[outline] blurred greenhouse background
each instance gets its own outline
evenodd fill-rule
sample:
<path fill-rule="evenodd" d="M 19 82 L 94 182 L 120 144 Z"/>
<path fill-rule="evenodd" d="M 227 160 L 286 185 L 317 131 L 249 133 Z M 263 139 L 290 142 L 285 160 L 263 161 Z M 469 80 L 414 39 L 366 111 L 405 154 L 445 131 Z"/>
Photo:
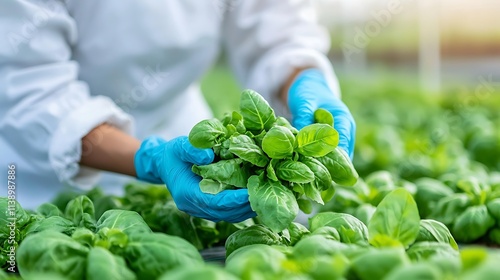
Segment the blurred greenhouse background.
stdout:
<path fill-rule="evenodd" d="M 500 169 L 500 85 L 500 22 L 498 16 L 500 0 L 422 0 L 416 1 L 394 0 L 314 0 L 320 21 L 330 31 L 332 44 L 329 56 L 340 81 L 343 98 L 351 110 L 357 123 L 357 139 L 354 163 L 362 176 L 374 170 L 386 169 L 404 178 L 416 178 L 424 176 L 437 177 L 452 172 L 467 173 Z M 221 63 L 203 79 L 202 88 L 217 117 L 238 107 L 240 89 L 225 65 Z"/>
<path fill-rule="evenodd" d="M 418 1 L 398 0 L 316 0 L 320 21 L 331 31 L 332 44 L 331 57 L 337 71 L 348 74 L 366 73 L 369 77 L 381 66 L 390 71 L 402 71 L 419 76 L 419 80 L 425 89 L 438 90 L 441 83 L 461 81 L 476 82 L 479 76 L 496 75 L 500 84 L 500 26 L 498 16 L 500 2 L 496 0 L 480 0 L 476 1 L 456 0 L 422 0 Z"/>
<path fill-rule="evenodd" d="M 379 81 L 382 76 L 396 80 L 404 79 L 426 92 L 446 91 L 450 86 L 458 87 L 460 91 L 472 90 L 482 84 L 491 91 L 500 89 L 500 20 L 497 15 L 500 10 L 500 0 L 479 0 L 475 1 L 455 0 L 314 0 L 320 22 L 330 31 L 332 43 L 329 55 L 337 73 L 342 80 L 349 79 L 366 82 Z M 220 69 L 216 69 L 214 74 L 216 78 L 226 79 Z M 230 81 L 226 81 L 231 85 L 235 85 Z"/>

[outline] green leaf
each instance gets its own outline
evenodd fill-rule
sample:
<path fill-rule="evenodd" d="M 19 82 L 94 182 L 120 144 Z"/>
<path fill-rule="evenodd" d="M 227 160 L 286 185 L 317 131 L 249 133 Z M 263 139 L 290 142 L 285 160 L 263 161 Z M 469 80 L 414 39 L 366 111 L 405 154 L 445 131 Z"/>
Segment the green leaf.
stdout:
<path fill-rule="evenodd" d="M 446 258 L 450 258 L 454 259 L 459 257 L 459 252 L 455 249 L 450 246 L 451 245 L 447 243 L 431 242 L 426 241 L 424 242 L 417 242 L 412 245 L 407 251 L 408 256 L 414 261 L 422 261 L 430 259 L 437 256 Z"/>
<path fill-rule="evenodd" d="M 220 159 L 225 160 L 231 159 L 235 158 L 234 154 L 229 151 L 230 142 L 229 139 L 225 139 L 227 140 L 222 141 L 222 143 L 215 146 L 214 147 L 214 153 L 220 157 Z"/>
<path fill-rule="evenodd" d="M 71 221 L 60 216 L 52 216 L 47 218 L 35 221 L 28 225 L 24 230 L 24 235 L 27 236 L 36 233 L 48 230 L 59 232 L 67 235 L 71 235 L 76 229 L 76 225 Z"/>
<path fill-rule="evenodd" d="M 329 153 L 322 157 L 317 158 L 327 169 L 329 172 L 332 180 L 336 183 L 340 185 L 347 186 L 353 186 L 358 180 L 359 176 L 346 152 L 340 147 L 336 147 L 333 151 Z"/>
<path fill-rule="evenodd" d="M 125 210 L 108 210 L 103 214 L 97 222 L 97 231 L 105 227 L 112 229 L 116 228 L 122 231 L 127 234 L 138 233 L 151 233 L 151 230 L 144 220 L 137 212 Z"/>
<path fill-rule="evenodd" d="M 450 188 L 443 183 L 441 181 L 429 178 L 421 178 L 415 182 L 417 187 L 417 191 L 414 197 L 416 202 L 418 206 L 421 217 L 428 217 L 436 206 L 439 200 L 445 197 L 450 196 L 454 193 Z"/>
<path fill-rule="evenodd" d="M 265 135 L 262 140 L 262 148 L 265 153 L 271 158 L 276 159 L 281 159 L 291 157 L 293 153 L 294 149 L 295 137 L 289 129 L 285 127 L 279 126 L 275 126 L 270 129 Z"/>
<path fill-rule="evenodd" d="M 71 238 L 83 245 L 90 248 L 94 246 L 95 241 L 96 237 L 94 233 L 90 230 L 86 228 L 78 228 L 72 233 Z"/>
<path fill-rule="evenodd" d="M 308 183 L 303 184 L 305 196 L 314 201 L 322 205 L 324 205 L 324 201 L 322 199 L 320 190 L 318 190 L 312 182 Z"/>
<path fill-rule="evenodd" d="M 36 212 L 46 217 L 57 216 L 63 216 L 63 214 L 56 205 L 55 205 L 51 203 L 44 203 L 38 207 L 37 208 Z"/>
<path fill-rule="evenodd" d="M 398 267 L 408 265 L 410 262 L 403 249 L 397 248 L 392 248 L 388 249 L 371 250 L 357 258 L 352 262 L 351 269 L 357 277 L 357 279 L 364 280 L 371 280 L 384 279 L 393 270 Z"/>
<path fill-rule="evenodd" d="M 240 111 L 243 118 L 245 127 L 249 130 L 259 132 L 263 130 L 269 130 L 275 121 L 276 117 L 273 109 L 269 105 L 267 101 L 260 95 L 256 92 L 251 90 L 243 90 L 240 101 Z"/>
<path fill-rule="evenodd" d="M 314 232 L 317 229 L 324 226 L 329 226 L 335 228 L 339 233 L 341 242 L 346 243 L 351 243 L 361 245 L 368 245 L 368 231 L 365 224 L 364 224 L 359 220 L 351 215 L 343 213 L 326 212 L 324 213 L 320 213 L 309 219 L 310 230 Z"/>
<path fill-rule="evenodd" d="M 299 223 L 293 222 L 288 226 L 288 230 L 290 234 L 290 246 L 293 246 L 300 240 L 304 237 L 310 234 L 310 231 L 303 225 Z"/>
<path fill-rule="evenodd" d="M 200 176 L 205 179 L 209 179 L 223 183 L 229 185 L 237 187 L 242 188 L 246 187 L 248 178 L 250 174 L 249 170 L 244 166 L 242 159 L 236 158 L 235 159 L 223 160 L 213 163 L 206 165 L 193 165 L 192 170 L 194 173 Z"/>
<path fill-rule="evenodd" d="M 38 273 L 52 273 L 63 276 L 67 279 L 80 279 L 84 278 L 86 261 L 89 249 L 66 235 L 55 231 L 47 230 L 29 236 L 24 240 L 16 251 L 17 263 L 20 274 L 24 278 L 28 275 Z"/>
<path fill-rule="evenodd" d="M 374 239 L 373 238 L 379 235 L 384 235 L 398 241 L 406 248 L 414 242 L 419 232 L 420 224 L 420 219 L 417 206 L 413 198 L 409 192 L 402 188 L 398 188 L 387 195 L 380 203 L 368 224 L 368 230 L 370 234 L 370 243 L 373 244 Z"/>
<path fill-rule="evenodd" d="M 210 194 L 217 194 L 223 191 L 224 190 L 231 188 L 231 186 L 211 179 L 202 179 L 199 184 L 202 192 Z"/>
<path fill-rule="evenodd" d="M 268 164 L 269 160 L 268 158 L 260 148 L 249 136 L 243 134 L 229 138 L 229 151 L 240 158 L 255 165 L 260 167 L 264 167 Z"/>
<path fill-rule="evenodd" d="M 487 259 L 488 259 L 488 254 L 489 256 L 487 249 L 482 247 L 467 247 L 460 250 L 460 257 L 464 272 L 473 268 L 477 267 Z"/>
<path fill-rule="evenodd" d="M 470 242 L 478 239 L 486 234 L 490 228 L 494 226 L 495 222 L 493 218 L 488 212 L 486 205 L 481 205 L 477 206 L 472 206 L 468 208 L 462 213 L 457 217 L 451 229 L 453 235 L 457 241 L 462 242 Z"/>
<path fill-rule="evenodd" d="M 489 232 L 488 236 L 489 240 L 490 240 L 496 244 L 500 244 L 500 228 L 494 228 Z"/>
<path fill-rule="evenodd" d="M 421 279 L 430 280 L 438 280 L 445 279 L 438 269 L 434 265 L 430 263 L 411 263 L 413 264 L 398 267 L 393 269 L 390 273 L 386 275 L 385 280 L 398 280 L 402 279 L 409 280 L 423 280 Z"/>
<path fill-rule="evenodd" d="M 457 182 L 457 188 L 470 195 L 475 196 L 479 196 L 481 192 L 481 189 L 480 184 L 478 179 L 474 177 L 469 177 L 471 178 L 464 179 Z"/>
<path fill-rule="evenodd" d="M 333 126 L 334 122 L 334 119 L 332 114 L 328 111 L 322 108 L 318 108 L 314 113 L 314 122 L 317 123 L 321 123 Z"/>
<path fill-rule="evenodd" d="M 231 114 L 227 113 L 223 116 L 222 123 L 227 129 L 230 125 L 233 129 L 234 127 L 234 132 L 236 132 L 240 134 L 244 134 L 246 131 L 246 129 L 243 122 L 243 118 L 241 114 L 237 111 L 233 111 Z M 228 133 L 228 135 L 232 135 L 230 134 Z"/>
<path fill-rule="evenodd" d="M 266 169 L 266 174 L 267 178 L 273 181 L 278 181 L 278 179 L 276 175 L 275 168 L 275 167 L 278 162 L 278 160 L 276 159 L 271 159 L 271 160 L 267 166 Z"/>
<path fill-rule="evenodd" d="M 296 139 L 297 147 L 297 152 L 301 154 L 306 156 L 321 157 L 333 151 L 338 144 L 339 140 L 339 135 L 337 131 L 332 127 L 328 125 L 324 124 L 311 124 L 301 129 L 298 134 Z"/>
<path fill-rule="evenodd" d="M 328 170 L 320 161 L 312 157 L 301 156 L 299 160 L 307 166 L 313 172 L 314 176 L 314 181 L 315 187 L 317 187 L 319 191 L 321 191 L 328 190 L 332 185 L 332 179 Z"/>
<path fill-rule="evenodd" d="M 284 253 L 272 246 L 260 244 L 255 244 L 253 245 L 245 246 L 233 252 L 226 260 L 226 270 L 240 279 L 274 279 L 265 276 L 281 275 L 279 274 L 285 271 L 282 264 L 287 259 Z"/>
<path fill-rule="evenodd" d="M 294 220 L 298 213 L 299 208 L 296 200 L 291 190 L 284 187 L 281 183 L 268 180 L 260 176 L 252 175 L 248 181 L 248 186 L 249 198 L 251 207 L 257 214 L 262 221 L 262 223 L 270 228 L 275 232 L 279 232 L 283 230 Z"/>
<path fill-rule="evenodd" d="M 311 182 L 315 179 L 314 174 L 308 166 L 304 163 L 291 160 L 285 160 L 278 163 L 276 167 L 276 175 L 279 179 L 291 182 L 298 183 L 307 183 Z"/>
<path fill-rule="evenodd" d="M 274 126 L 282 126 L 287 128 L 295 135 L 299 134 L 298 133 L 298 130 L 290 124 L 290 123 L 286 118 L 282 117 L 277 117 L 276 121 L 274 124 Z"/>
<path fill-rule="evenodd" d="M 425 219 L 420 221 L 420 228 L 419 233 L 415 241 L 415 242 L 430 241 L 435 242 L 446 243 L 456 250 L 458 250 L 458 246 L 455 240 L 447 227 L 443 223 L 433 220 L 429 220 Z"/>
<path fill-rule="evenodd" d="M 158 232 L 162 232 L 166 234 L 180 237 L 188 241 L 200 250 L 209 246 L 208 244 L 204 244 L 200 235 L 204 232 L 199 231 L 195 224 L 195 218 L 179 210 L 178 209 L 173 200 L 165 202 L 157 202 L 151 209 L 151 213 L 144 217 L 146 221 L 153 231 Z M 212 240 L 211 242 L 218 241 L 216 240 Z"/>
<path fill-rule="evenodd" d="M 164 273 L 173 269 L 184 266 L 189 267 L 196 267 L 202 265 L 203 261 L 196 248 L 185 240 L 179 237 L 166 235 L 161 233 L 139 234 L 136 233 L 129 236 L 129 243 L 124 252 L 124 256 L 128 263 L 130 268 L 136 273 L 138 279 L 156 279 Z"/>
<path fill-rule="evenodd" d="M 370 244 L 375 247 L 380 248 L 400 247 L 404 247 L 404 245 L 399 241 L 393 238 L 386 235 L 378 234 L 377 235 L 371 236 L 370 237 Z"/>
<path fill-rule="evenodd" d="M 87 260 L 86 277 L 87 280 L 98 280 L 102 279 L 119 280 L 130 280 L 137 279 L 135 275 L 127 266 L 124 259 L 120 256 L 114 255 L 105 249 L 98 247 L 91 249 L 88 256 Z"/>
<path fill-rule="evenodd" d="M 96 229 L 95 212 L 94 206 L 92 201 L 86 196 L 81 195 L 75 198 L 68 202 L 65 211 L 65 216 L 69 218 L 76 225 L 80 227 L 85 227 L 93 231 Z"/>
<path fill-rule="evenodd" d="M 336 192 L 335 187 L 334 189 L 333 184 L 331 184 L 329 188 L 321 192 L 321 196 L 324 202 L 327 202 L 331 200 L 334 196 Z"/>
<path fill-rule="evenodd" d="M 341 242 L 341 238 L 339 232 L 333 227 L 327 226 L 323 226 L 316 229 L 312 232 L 312 235 L 320 235 L 328 239 Z"/>
<path fill-rule="evenodd" d="M 222 280 L 220 279 L 229 280 L 240 280 L 236 276 L 232 275 L 223 268 L 218 266 L 202 265 L 204 266 L 190 267 L 181 267 L 171 271 L 165 274 L 157 280 L 191 280 L 195 279 L 212 280 Z"/>
<path fill-rule="evenodd" d="M 219 143 L 222 137 L 226 135 L 227 131 L 223 124 L 216 118 L 212 119 L 203 120 L 196 124 L 191 130 L 188 137 L 189 141 L 194 147 L 202 149 L 207 148 L 211 148 L 215 146 L 215 144 Z"/>
<path fill-rule="evenodd" d="M 312 203 L 310 200 L 306 199 L 297 199 L 297 202 L 300 210 L 304 212 L 305 214 L 309 214 L 312 213 L 313 207 Z"/>
<path fill-rule="evenodd" d="M 356 217 L 360 220 L 366 225 L 368 225 L 368 224 L 376 210 L 376 209 L 377 208 L 370 204 L 367 204 L 365 203 L 356 208 L 354 215 Z"/>
<path fill-rule="evenodd" d="M 254 244 L 278 245 L 282 244 L 282 239 L 279 235 L 263 225 L 257 224 L 259 225 L 253 225 L 244 229 L 237 231 L 229 236 L 225 244 L 226 253 L 226 257 L 236 250 L 242 247 Z"/>
<path fill-rule="evenodd" d="M 348 245 L 334 240 L 327 236 L 319 234 L 315 235 L 314 234 L 305 237 L 298 242 L 293 248 L 293 251 L 290 258 L 295 259 L 302 260 L 310 258 L 317 258 L 323 256 L 332 256 L 342 252 L 342 250 L 348 247 Z"/>
<path fill-rule="evenodd" d="M 496 223 L 500 223 L 500 198 L 497 198 L 490 201 L 486 204 L 488 211 L 493 218 L 498 222 Z"/>
<path fill-rule="evenodd" d="M 437 220 L 443 223 L 449 227 L 453 224 L 459 215 L 465 211 L 471 204 L 471 200 L 467 194 L 461 193 L 457 193 L 443 198 L 438 201 L 430 216 L 430 218 Z"/>

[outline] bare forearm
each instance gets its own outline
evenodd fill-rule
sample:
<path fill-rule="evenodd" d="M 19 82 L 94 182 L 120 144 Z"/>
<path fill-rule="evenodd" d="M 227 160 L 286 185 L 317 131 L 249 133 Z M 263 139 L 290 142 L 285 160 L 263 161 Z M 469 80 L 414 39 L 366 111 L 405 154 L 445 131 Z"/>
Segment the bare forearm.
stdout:
<path fill-rule="evenodd" d="M 140 146 L 140 141 L 112 126 L 107 124 L 103 124 L 90 131 L 82 140 L 82 154 L 80 162 L 81 165 L 98 169 L 132 176 L 136 176 L 134 164 L 134 157 L 136 152 Z"/>

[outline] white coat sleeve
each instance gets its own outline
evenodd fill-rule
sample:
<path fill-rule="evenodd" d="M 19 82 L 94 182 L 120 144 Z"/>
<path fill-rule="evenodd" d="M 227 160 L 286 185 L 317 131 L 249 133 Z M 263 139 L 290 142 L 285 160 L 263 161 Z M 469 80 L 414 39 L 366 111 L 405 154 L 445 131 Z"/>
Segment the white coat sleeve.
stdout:
<path fill-rule="evenodd" d="M 62 182 L 81 187 L 94 183 L 99 172 L 78 165 L 82 153 L 81 138 L 97 126 L 105 122 L 115 126 L 127 132 L 131 132 L 132 123 L 130 116 L 117 107 L 112 100 L 103 96 L 90 96 L 88 86 L 78 79 L 78 64 L 71 60 L 72 50 L 77 41 L 77 29 L 74 21 L 68 13 L 63 1 L 9 0 L 0 2 L 0 69 L 0 130 L 3 140 L 14 150 L 12 154 L 30 164 L 21 168 L 52 176 L 56 175 Z"/>
<path fill-rule="evenodd" d="M 246 88 L 254 89 L 268 99 L 276 110 L 279 106 L 279 114 L 284 114 L 284 108 L 277 98 L 277 92 L 292 73 L 294 68 L 307 67 L 315 67 L 322 71 L 334 93 L 340 95 L 338 83 L 331 64 L 325 54 L 330 46 L 329 32 L 317 23 L 314 8 L 311 1 L 303 0 L 242 0 L 230 2 L 226 11 L 223 26 L 223 41 L 233 70 L 240 83 Z"/>

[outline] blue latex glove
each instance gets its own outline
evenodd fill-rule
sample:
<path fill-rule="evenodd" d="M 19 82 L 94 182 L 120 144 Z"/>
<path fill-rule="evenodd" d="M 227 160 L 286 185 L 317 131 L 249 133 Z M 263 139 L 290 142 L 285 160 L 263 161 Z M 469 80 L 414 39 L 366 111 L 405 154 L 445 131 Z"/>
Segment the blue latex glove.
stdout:
<path fill-rule="evenodd" d="M 314 111 L 319 108 L 322 108 L 329 111 L 334 116 L 334 127 L 339 133 L 339 147 L 345 150 L 352 159 L 353 155 L 355 140 L 355 135 L 356 127 L 355 122 L 348 108 L 332 91 L 328 86 L 325 78 L 321 71 L 314 69 L 309 69 L 303 71 L 296 77 L 291 86 L 288 93 L 288 105 L 292 115 L 292 123 L 295 128 L 300 129 L 314 122 Z"/>
<path fill-rule="evenodd" d="M 154 136 L 146 139 L 141 145 L 140 149 L 136 152 L 134 162 L 137 175 L 138 178 L 152 183 L 164 183 L 169 190 L 179 210 L 183 211 L 193 216 L 216 221 L 222 220 L 235 223 L 248 219 L 256 215 L 252 210 L 249 203 L 247 189 L 227 190 L 215 195 L 203 193 L 200 189 L 199 184 L 201 178 L 192 172 L 191 168 L 193 164 L 202 165 L 211 163 L 214 159 L 214 152 L 210 149 L 198 149 L 193 147 L 189 142 L 188 137 L 179 137 L 169 141 Z"/>

